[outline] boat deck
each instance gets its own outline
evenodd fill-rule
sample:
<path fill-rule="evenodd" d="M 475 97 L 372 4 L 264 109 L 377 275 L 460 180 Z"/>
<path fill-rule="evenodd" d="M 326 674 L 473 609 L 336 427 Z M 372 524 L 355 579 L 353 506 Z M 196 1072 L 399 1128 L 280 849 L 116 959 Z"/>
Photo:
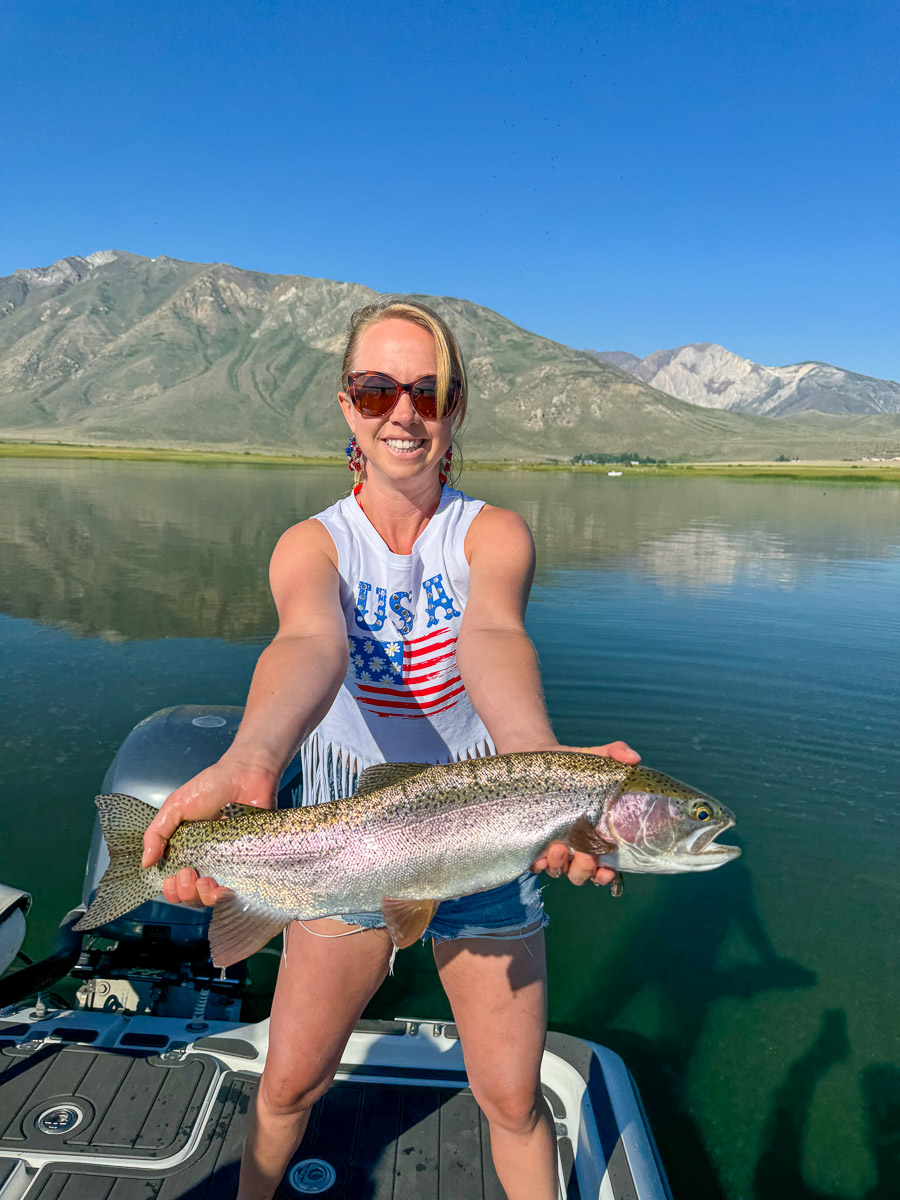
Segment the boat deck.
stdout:
<path fill-rule="evenodd" d="M 57 1022 L 0 1021 L 0 1200 L 225 1200 L 235 1194 L 250 1102 L 264 1059 L 266 1024 L 219 1030 L 190 1042 L 183 1021 L 138 1021 L 88 1014 L 66 1014 Z M 454 1028 L 441 1023 L 373 1022 L 355 1032 L 333 1087 L 316 1105 L 304 1140 L 278 1192 L 282 1200 L 315 1195 L 340 1200 L 505 1200 L 491 1163 L 488 1127 L 467 1084 Z M 621 1121 L 607 1129 L 614 1100 L 596 1090 L 603 1071 L 588 1049 L 586 1058 L 596 1062 L 594 1083 L 551 1053 L 543 1086 L 557 1125 L 561 1193 L 572 1200 L 666 1200 L 666 1185 L 640 1190 Z M 593 1105 L 590 1125 L 584 1123 L 585 1105 Z M 621 1077 L 636 1104 L 626 1072 Z"/>

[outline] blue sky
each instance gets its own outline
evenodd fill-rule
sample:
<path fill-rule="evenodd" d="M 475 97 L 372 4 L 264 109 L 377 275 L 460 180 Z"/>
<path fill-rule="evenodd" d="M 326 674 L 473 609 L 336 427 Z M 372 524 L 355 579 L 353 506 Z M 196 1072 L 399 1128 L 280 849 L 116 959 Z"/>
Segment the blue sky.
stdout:
<path fill-rule="evenodd" d="M 142 4 L 13 0 L 0 15 L 3 116 L 0 137 L 0 273 L 106 248 L 362 282 L 377 289 L 463 296 L 497 310 L 529 329 L 574 346 L 646 352 L 689 342 L 713 340 L 766 365 L 817 358 L 872 375 L 899 379 L 900 7 L 892 0 L 557 3 L 414 2 L 317 4 L 271 0 L 143 0 Z"/>

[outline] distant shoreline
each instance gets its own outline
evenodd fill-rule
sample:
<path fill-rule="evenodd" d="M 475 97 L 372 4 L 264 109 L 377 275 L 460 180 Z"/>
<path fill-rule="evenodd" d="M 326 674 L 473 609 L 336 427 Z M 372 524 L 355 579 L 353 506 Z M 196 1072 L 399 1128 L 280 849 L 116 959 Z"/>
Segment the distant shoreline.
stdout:
<path fill-rule="evenodd" d="M 565 472 L 607 476 L 611 471 L 622 472 L 621 477 L 716 477 L 754 479 L 782 478 L 808 482 L 839 481 L 858 483 L 891 483 L 900 485 L 900 461 L 882 462 L 795 461 L 783 462 L 698 462 L 632 466 L 627 463 L 577 464 L 560 462 L 486 461 L 465 460 L 465 470 Z M 55 443 L 9 442 L 0 441 L 0 458 L 81 459 L 187 463 L 193 465 L 218 464 L 293 467 L 314 466 L 345 467 L 344 457 L 287 455 L 253 451 L 229 451 Z"/>

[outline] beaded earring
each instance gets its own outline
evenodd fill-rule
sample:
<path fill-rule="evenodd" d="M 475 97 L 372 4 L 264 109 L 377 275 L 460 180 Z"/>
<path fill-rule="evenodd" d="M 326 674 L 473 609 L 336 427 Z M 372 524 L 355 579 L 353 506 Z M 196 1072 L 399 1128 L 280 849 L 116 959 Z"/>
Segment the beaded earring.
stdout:
<path fill-rule="evenodd" d="M 351 435 L 349 442 L 345 449 L 345 453 L 348 458 L 348 468 L 353 472 L 360 472 L 362 469 L 362 457 L 360 449 L 354 435 Z"/>
<path fill-rule="evenodd" d="M 442 486 L 447 484 L 450 474 L 452 458 L 452 446 L 449 446 L 444 456 L 442 457 L 439 469 L 439 479 Z"/>
<path fill-rule="evenodd" d="M 362 472 L 363 467 L 361 451 L 354 435 L 351 435 L 350 439 L 346 448 L 345 452 L 348 458 L 348 467 L 353 473 L 358 474 Z M 354 496 L 360 491 L 362 486 L 361 479 L 353 488 Z"/>

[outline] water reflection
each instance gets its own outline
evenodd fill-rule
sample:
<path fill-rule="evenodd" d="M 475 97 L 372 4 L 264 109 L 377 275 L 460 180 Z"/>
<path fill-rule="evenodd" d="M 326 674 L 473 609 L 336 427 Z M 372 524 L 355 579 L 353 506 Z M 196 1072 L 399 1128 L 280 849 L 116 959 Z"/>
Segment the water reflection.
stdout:
<path fill-rule="evenodd" d="M 0 558 L 0 611 L 108 639 L 209 636 L 231 641 L 262 641 L 274 631 L 274 611 L 265 585 L 267 557 L 284 528 L 329 504 L 347 489 L 346 473 L 334 469 L 8 460 L 0 463 Z M 751 484 L 725 480 L 626 479 L 560 474 L 472 472 L 463 485 L 492 502 L 521 511 L 535 531 L 541 581 L 553 570 L 620 567 L 623 563 L 663 585 L 678 589 L 728 588 L 740 582 L 789 588 L 825 566 L 891 557 L 897 551 L 900 522 L 900 489 L 871 489 L 784 483 Z"/>
<path fill-rule="evenodd" d="M 791 556 L 781 536 L 774 537 L 761 530 L 735 531 L 720 525 L 709 524 L 689 528 L 650 542 L 637 550 L 636 564 L 640 570 L 667 586 L 696 588 L 727 587 L 739 582 L 791 586 L 803 572 L 803 561 Z"/>
<path fill-rule="evenodd" d="M 561 567 L 628 565 L 664 585 L 702 590 L 741 582 L 790 587 L 826 566 L 892 557 L 900 547 L 900 489 L 714 479 L 641 478 L 609 480 L 601 475 L 517 473 L 508 475 L 474 474 L 470 477 L 472 489 L 490 501 L 522 512 L 535 532 L 539 566 Z"/>
<path fill-rule="evenodd" d="M 275 542 L 286 527 L 328 505 L 346 489 L 344 476 L 333 470 L 297 470 L 233 467 L 224 469 L 151 463 L 78 462 L 56 463 L 7 462 L 0 464 L 0 507 L 5 515 L 0 535 L 0 612 L 63 627 L 75 633 L 115 640 L 207 636 L 232 641 L 259 641 L 272 636 L 276 615 L 266 584 L 267 563 Z"/>

